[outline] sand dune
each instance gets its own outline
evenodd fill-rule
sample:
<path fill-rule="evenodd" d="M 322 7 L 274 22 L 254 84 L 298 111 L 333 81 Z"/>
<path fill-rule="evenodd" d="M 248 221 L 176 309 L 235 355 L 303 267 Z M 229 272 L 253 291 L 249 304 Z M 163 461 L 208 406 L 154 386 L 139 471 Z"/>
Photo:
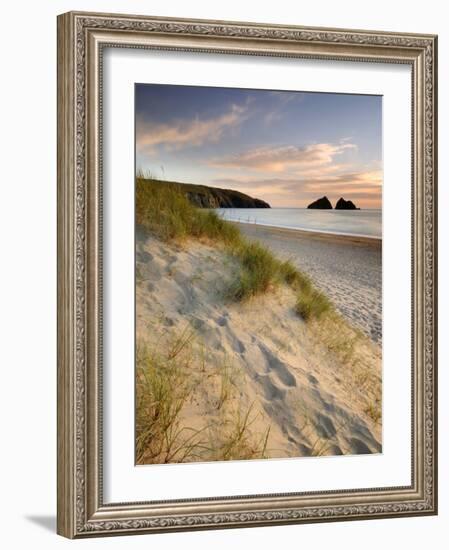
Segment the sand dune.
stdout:
<path fill-rule="evenodd" d="M 138 227 L 136 246 L 136 328 L 137 350 L 148 349 L 161 354 L 175 341 L 185 342 L 182 351 L 188 358 L 184 363 L 190 385 L 189 394 L 180 412 L 180 425 L 187 429 L 182 436 L 198 443 L 193 452 L 182 460 L 207 460 L 251 457 L 251 450 L 266 440 L 264 457 L 277 457 L 372 453 L 381 452 L 381 422 L 369 413 L 380 395 L 381 381 L 380 348 L 364 339 L 357 343 L 362 359 L 347 365 L 321 344 L 317 335 L 293 310 L 295 298 L 291 290 L 284 286 L 245 303 L 230 303 L 225 294 L 236 268 L 234 261 L 222 251 L 196 241 L 186 242 L 182 247 L 165 244 Z M 246 430 L 242 449 L 220 455 L 231 435 L 246 420 Z"/>

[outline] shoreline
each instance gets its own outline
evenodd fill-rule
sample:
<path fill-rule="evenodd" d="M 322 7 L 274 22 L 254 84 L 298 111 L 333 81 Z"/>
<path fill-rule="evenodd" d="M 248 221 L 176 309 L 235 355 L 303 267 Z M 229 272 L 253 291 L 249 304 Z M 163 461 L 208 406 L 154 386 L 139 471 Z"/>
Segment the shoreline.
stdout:
<path fill-rule="evenodd" d="M 369 245 L 382 248 L 382 238 L 373 236 L 335 232 L 295 228 L 287 226 L 283 227 L 267 224 L 229 220 L 227 219 L 228 222 L 239 226 L 250 227 L 273 230 L 273 232 L 284 233 L 293 237 L 296 235 L 306 238 L 325 240 L 332 242 L 339 242 L 349 244 L 354 244 Z"/>

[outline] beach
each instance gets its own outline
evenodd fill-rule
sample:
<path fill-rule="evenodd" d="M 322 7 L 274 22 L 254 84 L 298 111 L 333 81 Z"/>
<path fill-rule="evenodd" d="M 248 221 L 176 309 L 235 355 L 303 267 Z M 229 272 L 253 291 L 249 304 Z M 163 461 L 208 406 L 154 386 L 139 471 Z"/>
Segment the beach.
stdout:
<path fill-rule="evenodd" d="M 338 310 L 347 320 L 366 334 L 376 343 L 380 345 L 382 341 L 382 241 L 379 239 L 336 235 L 271 227 L 260 225 L 234 222 L 247 238 L 259 241 L 279 257 L 290 260 L 301 270 L 308 274 L 316 285 L 332 300 Z"/>

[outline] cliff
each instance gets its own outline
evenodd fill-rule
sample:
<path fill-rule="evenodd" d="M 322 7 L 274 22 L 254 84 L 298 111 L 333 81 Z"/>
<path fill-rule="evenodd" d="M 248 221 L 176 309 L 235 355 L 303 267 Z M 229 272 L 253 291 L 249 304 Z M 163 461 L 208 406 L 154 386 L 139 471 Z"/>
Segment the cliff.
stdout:
<path fill-rule="evenodd" d="M 254 198 L 241 192 L 229 189 L 224 189 L 187 183 L 160 181 L 160 185 L 168 185 L 175 186 L 180 190 L 185 193 L 189 200 L 196 206 L 202 208 L 270 208 L 270 205 L 261 199 Z"/>
<path fill-rule="evenodd" d="M 215 188 L 205 186 L 186 184 L 182 184 L 188 186 L 186 193 L 190 201 L 199 207 L 208 208 L 270 208 L 270 205 L 264 201 L 234 190 Z M 192 187 L 195 189 L 190 189 Z"/>

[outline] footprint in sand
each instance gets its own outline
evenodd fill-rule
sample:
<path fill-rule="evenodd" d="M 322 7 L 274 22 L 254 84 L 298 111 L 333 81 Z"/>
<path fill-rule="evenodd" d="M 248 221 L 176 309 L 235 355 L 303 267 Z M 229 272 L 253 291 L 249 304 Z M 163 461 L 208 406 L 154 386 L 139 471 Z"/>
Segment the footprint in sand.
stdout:
<path fill-rule="evenodd" d="M 146 251 L 142 250 L 141 250 L 136 253 L 136 261 L 139 262 L 144 263 L 148 263 L 153 260 L 153 255 Z"/>
<path fill-rule="evenodd" d="M 256 378 L 259 383 L 261 383 L 265 396 L 268 401 L 276 400 L 280 400 L 284 399 L 286 393 L 286 389 L 284 389 L 276 385 L 270 378 L 269 373 L 264 375 L 257 375 Z"/>
<path fill-rule="evenodd" d="M 166 255 L 165 259 L 169 265 L 170 266 L 177 262 L 178 259 L 177 256 L 171 255 Z"/>
<path fill-rule="evenodd" d="M 244 343 L 239 339 L 233 330 L 229 327 L 227 315 L 223 315 L 215 321 L 218 326 L 223 327 L 226 334 L 234 351 L 240 354 L 244 354 L 246 350 Z"/>
<path fill-rule="evenodd" d="M 163 323 L 166 327 L 170 327 L 174 326 L 175 323 L 174 322 L 171 318 L 167 317 L 164 317 L 163 322 Z"/>
<path fill-rule="evenodd" d="M 318 414 L 317 417 L 316 432 L 322 437 L 329 439 L 336 435 L 336 430 L 334 425 L 331 419 L 327 416 L 322 414 Z"/>
<path fill-rule="evenodd" d="M 275 373 L 278 377 L 286 386 L 291 387 L 296 386 L 296 380 L 290 371 L 287 365 L 275 356 L 271 350 L 264 345 L 260 343 L 259 347 L 268 365 L 268 371 Z"/>
<path fill-rule="evenodd" d="M 190 322 L 193 328 L 201 332 L 202 331 L 205 329 L 207 329 L 207 323 L 203 320 L 197 317 L 193 316 L 192 316 L 190 320 Z"/>
<path fill-rule="evenodd" d="M 310 447 L 304 444 L 297 444 L 298 456 L 303 456 L 307 457 L 312 455 L 312 451 Z"/>
<path fill-rule="evenodd" d="M 357 438 L 352 438 L 349 440 L 351 451 L 355 454 L 371 454 L 371 451 L 367 445 L 359 439 Z"/>
<path fill-rule="evenodd" d="M 338 445 L 334 444 L 328 448 L 328 454 L 332 456 L 343 455 L 343 453 L 341 449 Z"/>
<path fill-rule="evenodd" d="M 234 350 L 235 351 L 241 355 L 245 353 L 246 349 L 246 348 L 243 342 L 231 331 L 229 331 L 229 333 L 232 338 L 232 346 Z"/>
<path fill-rule="evenodd" d="M 216 323 L 220 326 L 226 326 L 228 323 L 228 319 L 224 315 L 222 316 L 216 320 Z"/>

